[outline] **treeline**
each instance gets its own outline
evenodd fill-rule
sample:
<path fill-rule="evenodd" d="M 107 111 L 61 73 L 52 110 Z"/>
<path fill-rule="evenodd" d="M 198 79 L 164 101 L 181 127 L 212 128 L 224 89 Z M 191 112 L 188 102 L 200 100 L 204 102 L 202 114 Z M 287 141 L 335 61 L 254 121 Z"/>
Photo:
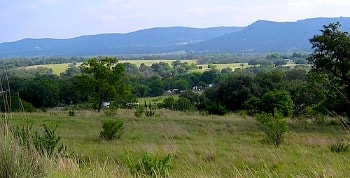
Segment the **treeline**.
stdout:
<path fill-rule="evenodd" d="M 252 60 L 253 61 L 260 61 L 266 59 L 271 62 L 271 60 L 280 59 L 292 59 L 296 61 L 303 60 L 305 63 L 308 54 L 304 53 L 282 54 L 251 54 L 247 53 L 227 54 L 200 54 L 188 52 L 189 53 L 177 53 L 146 55 L 120 55 L 115 57 L 121 60 L 197 60 L 197 64 L 204 64 L 217 63 L 221 64 L 238 63 L 247 63 Z M 83 62 L 89 59 L 88 57 L 36 57 L 34 58 L 18 58 L 4 59 L 0 60 L 0 69 L 9 69 L 18 67 L 22 67 L 38 65 L 52 64 L 73 63 L 78 63 Z M 102 59 L 103 55 L 96 58 Z"/>
<path fill-rule="evenodd" d="M 253 113 L 261 111 L 270 112 L 275 108 L 279 108 L 284 114 L 289 116 L 295 114 L 315 111 L 320 112 L 334 111 L 338 113 L 344 113 L 346 108 L 338 103 L 344 103 L 341 97 L 329 98 L 329 92 L 336 92 L 326 84 L 326 79 L 308 72 L 310 68 L 306 65 L 298 65 L 294 68 L 281 66 L 276 67 L 272 64 L 252 66 L 248 68 L 233 70 L 229 68 L 219 70 L 213 65 L 207 72 L 196 71 L 199 66 L 178 60 L 171 63 L 159 62 L 147 67 L 144 63 L 139 66 L 129 63 L 121 63 L 125 77 L 122 82 L 131 93 L 121 99 L 115 99 L 117 107 L 124 106 L 128 103 L 134 103 L 138 97 L 160 96 L 166 94 L 180 94 L 180 99 L 169 98 L 157 107 L 186 111 L 191 110 L 198 110 L 207 112 L 211 114 L 224 114 L 229 111 L 246 110 Z M 2 73 L 2 82 L 3 90 L 7 88 L 7 81 L 13 95 L 22 99 L 22 104 L 30 104 L 37 108 L 43 108 L 69 105 L 83 103 L 94 103 L 93 99 L 98 93 L 92 91 L 83 94 L 78 90 L 76 81 L 77 77 L 82 75 L 81 67 L 70 63 L 67 70 L 59 76 L 52 74 L 51 70 L 46 68 L 28 69 L 13 69 Z M 12 100 L 13 110 L 21 110 L 21 106 Z M 94 58 L 98 61 L 109 58 Z M 86 87 L 90 87 L 90 84 L 86 83 Z"/>
<path fill-rule="evenodd" d="M 114 101 L 114 106 L 122 107 L 129 103 L 135 103 L 138 97 L 160 96 L 166 94 L 180 94 L 179 99 L 167 98 L 158 107 L 184 111 L 193 110 L 198 110 L 213 114 L 224 114 L 230 111 L 246 110 L 251 113 L 266 112 L 273 113 L 276 109 L 285 116 L 302 113 L 310 115 L 333 113 L 340 114 L 349 113 L 347 94 L 346 72 L 343 78 L 339 77 L 346 69 L 341 74 L 321 73 L 313 68 L 311 73 L 309 65 L 303 65 L 310 61 L 315 64 L 314 60 L 318 58 L 318 51 L 311 55 L 302 53 L 284 54 L 271 54 L 263 56 L 248 54 L 176 54 L 178 59 L 170 64 L 165 62 L 156 63 L 149 66 L 143 64 L 139 66 L 129 63 L 117 63 L 116 58 L 102 57 L 92 58 L 87 60 L 83 58 L 60 58 L 50 61 L 59 63 L 71 62 L 68 69 L 59 76 L 52 74 L 51 70 L 45 68 L 29 69 L 17 68 L 2 70 L 1 74 L 2 84 L 1 82 L 2 91 L 11 91 L 11 95 L 21 101 L 17 108 L 19 110 L 31 105 L 37 108 L 43 108 L 85 103 L 93 103 L 94 108 L 100 110 L 103 101 Z M 230 63 L 233 62 L 246 62 L 252 67 L 236 69 L 226 68 L 220 70 L 216 69 L 216 63 Z M 197 57 L 199 62 L 209 63 L 209 70 L 202 72 L 197 65 L 181 61 L 180 59 L 193 59 Z M 298 65 L 294 68 L 286 67 L 285 63 L 293 61 Z M 46 63 L 39 58 L 33 60 L 39 63 Z M 79 61 L 85 61 L 80 67 L 75 64 Z M 11 107 L 15 107 L 15 101 L 11 102 Z M 15 59 L 11 64 L 17 64 Z"/>

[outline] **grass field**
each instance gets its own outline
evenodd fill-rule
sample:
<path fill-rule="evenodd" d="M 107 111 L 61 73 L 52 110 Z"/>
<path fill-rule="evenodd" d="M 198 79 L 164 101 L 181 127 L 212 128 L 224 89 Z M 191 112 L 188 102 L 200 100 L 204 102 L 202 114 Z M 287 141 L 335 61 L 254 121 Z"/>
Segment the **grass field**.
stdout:
<path fill-rule="evenodd" d="M 151 103 L 153 105 L 157 105 L 158 103 L 162 103 L 165 98 L 172 97 L 175 99 L 178 99 L 179 95 L 180 94 L 173 94 L 171 95 L 165 95 L 154 97 L 150 97 L 138 98 L 138 102 L 143 105 L 146 101 L 146 105 L 147 104 Z"/>
<path fill-rule="evenodd" d="M 74 117 L 68 115 L 68 110 L 56 109 L 45 112 L 27 113 L 13 113 L 9 116 L 11 125 L 21 125 L 32 123 L 35 130 L 42 130 L 42 124 L 59 124 L 57 131 L 62 138 L 62 142 L 68 146 L 68 151 L 82 154 L 91 160 L 90 164 L 81 166 L 73 162 L 60 162 L 47 165 L 46 173 L 48 177 L 133 177 L 125 163 L 125 147 L 138 158 L 145 152 L 174 155 L 171 164 L 172 168 L 171 177 L 346 177 L 350 175 L 349 153 L 338 154 L 331 152 L 328 146 L 338 140 L 343 139 L 349 141 L 350 135 L 338 125 L 325 124 L 319 125 L 304 121 L 288 120 L 289 130 L 283 144 L 277 148 L 263 142 L 264 134 L 254 118 L 232 114 L 225 116 L 210 116 L 199 113 L 185 113 L 166 110 L 156 110 L 158 117 L 154 118 L 137 118 L 134 114 L 135 110 L 127 110 L 121 109 L 117 110 L 114 116 L 106 116 L 106 114 L 87 111 L 77 111 Z M 124 130 L 121 139 L 108 142 L 99 138 L 99 133 L 102 129 L 102 120 L 109 118 L 124 120 Z"/>

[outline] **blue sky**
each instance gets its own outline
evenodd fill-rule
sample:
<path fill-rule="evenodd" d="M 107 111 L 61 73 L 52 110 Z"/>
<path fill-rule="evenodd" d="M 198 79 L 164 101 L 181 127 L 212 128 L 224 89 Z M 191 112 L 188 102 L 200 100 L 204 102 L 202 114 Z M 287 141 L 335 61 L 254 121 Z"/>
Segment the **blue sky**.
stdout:
<path fill-rule="evenodd" d="M 69 38 L 84 35 L 106 33 L 124 33 L 154 27 L 182 26 L 193 27 L 236 26 L 246 26 L 258 20 L 285 21 L 294 21 L 302 19 L 318 17 L 350 17 L 350 0 L 237 0 L 0 0 L 0 42 L 19 40 L 25 38 Z"/>

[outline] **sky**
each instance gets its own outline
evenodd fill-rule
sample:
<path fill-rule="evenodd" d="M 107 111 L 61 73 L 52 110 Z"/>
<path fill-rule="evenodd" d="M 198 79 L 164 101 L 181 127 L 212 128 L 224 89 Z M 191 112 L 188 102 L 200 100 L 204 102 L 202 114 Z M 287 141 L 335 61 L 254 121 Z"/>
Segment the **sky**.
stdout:
<path fill-rule="evenodd" d="M 107 33 L 125 33 L 155 27 L 163 27 L 180 26 L 201 28 L 223 26 L 247 26 L 258 20 L 266 20 L 282 22 L 299 20 L 318 17 L 350 17 L 350 0 L 0 0 L 0 42 L 7 42 L 16 41 L 25 38 L 54 38 L 59 39 L 70 38 L 85 35 L 89 35 Z"/>

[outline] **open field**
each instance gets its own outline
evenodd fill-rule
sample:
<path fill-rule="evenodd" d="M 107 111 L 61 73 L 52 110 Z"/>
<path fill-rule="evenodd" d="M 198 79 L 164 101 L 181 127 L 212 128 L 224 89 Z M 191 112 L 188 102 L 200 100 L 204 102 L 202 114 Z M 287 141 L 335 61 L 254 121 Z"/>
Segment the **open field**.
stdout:
<path fill-rule="evenodd" d="M 114 116 L 106 116 L 106 114 L 87 111 L 77 111 L 75 116 L 68 116 L 68 110 L 56 109 L 45 112 L 27 113 L 13 113 L 9 116 L 11 125 L 24 125 L 32 122 L 34 130 L 42 130 L 42 124 L 58 124 L 57 134 L 62 137 L 62 142 L 67 145 L 69 151 L 82 154 L 91 160 L 90 164 L 82 166 L 73 163 L 58 167 L 52 166 L 47 169 L 47 177 L 133 177 L 125 163 L 125 147 L 138 158 L 145 152 L 173 155 L 171 177 L 346 177 L 350 175 L 349 152 L 341 154 L 332 153 L 328 146 L 338 140 L 343 139 L 349 142 L 350 136 L 339 125 L 329 124 L 319 125 L 304 121 L 288 120 L 289 129 L 284 143 L 278 148 L 263 142 L 264 134 L 254 118 L 230 114 L 226 116 L 210 116 L 199 113 L 185 113 L 166 110 L 156 110 L 158 117 L 154 118 L 138 118 L 134 116 L 134 110 L 127 110 L 121 109 L 117 110 Z M 102 120 L 109 118 L 124 120 L 124 130 L 121 139 L 108 142 L 100 139 L 98 134 L 101 130 Z"/>
<path fill-rule="evenodd" d="M 179 95 L 180 94 L 174 94 L 170 95 L 165 95 L 154 97 L 150 97 L 138 98 L 138 102 L 141 104 L 144 104 L 146 101 L 146 105 L 147 104 L 151 103 L 153 105 L 157 105 L 158 103 L 162 103 L 164 99 L 168 98 L 169 97 L 173 97 L 174 99 L 178 99 Z"/>

